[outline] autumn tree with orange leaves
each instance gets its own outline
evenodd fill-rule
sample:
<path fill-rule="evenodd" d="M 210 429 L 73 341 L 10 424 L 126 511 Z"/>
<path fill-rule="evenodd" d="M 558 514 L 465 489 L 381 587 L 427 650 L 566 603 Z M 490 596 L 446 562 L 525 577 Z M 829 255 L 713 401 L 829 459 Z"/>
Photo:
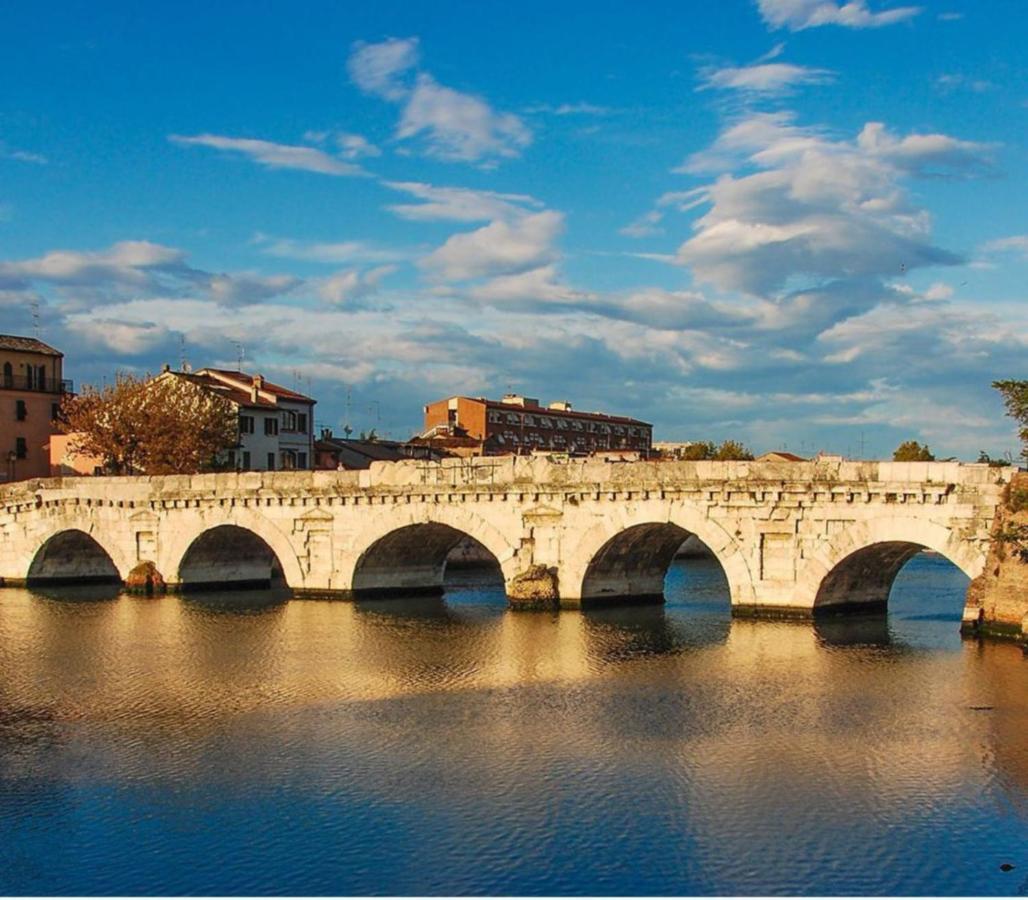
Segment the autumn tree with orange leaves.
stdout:
<path fill-rule="evenodd" d="M 73 452 L 102 459 L 106 470 L 114 474 L 188 474 L 220 468 L 219 454 L 238 443 L 238 420 L 232 404 L 185 379 L 170 374 L 147 380 L 120 373 L 114 383 L 98 389 L 87 385 L 80 394 L 65 399 L 61 406 L 61 421 L 67 431 L 74 434 L 69 446 Z"/>

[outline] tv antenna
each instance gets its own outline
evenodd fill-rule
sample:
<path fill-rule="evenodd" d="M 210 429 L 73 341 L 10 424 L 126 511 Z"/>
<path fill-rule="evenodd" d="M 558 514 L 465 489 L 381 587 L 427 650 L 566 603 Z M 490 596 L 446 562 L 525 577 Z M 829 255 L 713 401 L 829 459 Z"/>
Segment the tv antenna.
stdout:
<path fill-rule="evenodd" d="M 188 371 L 188 363 L 186 355 L 186 340 L 184 334 L 180 334 L 180 371 L 184 372 Z"/>
<path fill-rule="evenodd" d="M 31 313 L 32 318 L 34 335 L 37 340 L 40 338 L 41 327 L 40 322 L 40 317 L 39 302 L 38 298 L 33 298 L 30 303 Z"/>
<path fill-rule="evenodd" d="M 231 343 L 236 347 L 237 355 L 237 371 L 241 372 L 245 351 L 242 343 L 238 341 L 232 341 Z"/>

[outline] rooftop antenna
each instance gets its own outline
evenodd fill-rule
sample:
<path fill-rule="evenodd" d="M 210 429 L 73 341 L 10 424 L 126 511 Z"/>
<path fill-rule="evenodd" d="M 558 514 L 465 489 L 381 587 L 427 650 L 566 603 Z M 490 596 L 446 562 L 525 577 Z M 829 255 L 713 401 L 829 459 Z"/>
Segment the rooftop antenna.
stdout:
<path fill-rule="evenodd" d="M 187 371 L 188 363 L 186 356 L 186 343 L 184 334 L 180 334 L 180 371 L 185 372 Z"/>
<path fill-rule="evenodd" d="M 38 298 L 33 297 L 30 304 L 34 335 L 37 340 L 40 338 L 40 333 L 41 329 L 40 324 L 40 315 Z"/>
<path fill-rule="evenodd" d="M 244 348 L 241 342 L 237 341 L 231 341 L 236 348 L 237 352 L 237 371 L 241 373 L 243 359 L 245 354 Z"/>

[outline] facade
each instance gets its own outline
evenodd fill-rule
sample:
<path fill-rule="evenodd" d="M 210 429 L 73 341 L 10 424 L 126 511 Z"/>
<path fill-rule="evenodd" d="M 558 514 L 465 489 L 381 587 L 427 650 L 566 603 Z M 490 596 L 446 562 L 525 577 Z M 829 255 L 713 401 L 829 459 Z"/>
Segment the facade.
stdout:
<path fill-rule="evenodd" d="M 227 399 L 237 410 L 239 418 L 239 444 L 226 450 L 228 464 L 237 470 L 258 471 L 312 469 L 315 462 L 313 435 L 313 399 L 268 381 L 261 375 L 251 375 L 237 371 L 204 368 L 193 372 L 164 371 L 160 377 L 181 378 Z"/>
<path fill-rule="evenodd" d="M 11 335 L 0 335 L 0 451 L 0 481 L 15 481 L 50 476 L 50 436 L 62 397 L 72 390 L 71 383 L 63 380 L 63 354 L 37 339 Z"/>
<path fill-rule="evenodd" d="M 535 399 L 507 393 L 501 401 L 455 396 L 424 406 L 424 438 L 445 433 L 480 441 L 483 454 L 521 454 L 544 450 L 580 455 L 613 450 L 638 452 L 648 456 L 652 446 L 652 425 L 632 418 L 573 410 L 568 402 L 554 402 L 544 407 Z"/>

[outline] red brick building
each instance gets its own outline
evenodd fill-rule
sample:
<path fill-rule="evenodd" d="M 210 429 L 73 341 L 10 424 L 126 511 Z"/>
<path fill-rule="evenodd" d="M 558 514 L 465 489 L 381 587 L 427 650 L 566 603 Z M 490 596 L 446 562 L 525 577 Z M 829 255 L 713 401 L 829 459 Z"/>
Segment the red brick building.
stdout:
<path fill-rule="evenodd" d="M 633 450 L 648 455 L 652 444 L 652 425 L 632 418 L 572 410 L 570 403 L 556 402 L 544 407 L 536 399 L 510 394 L 499 401 L 455 396 L 424 406 L 424 435 L 449 434 L 481 440 L 483 452 L 491 454 L 520 453 L 543 450 L 581 454 L 607 450 Z"/>

